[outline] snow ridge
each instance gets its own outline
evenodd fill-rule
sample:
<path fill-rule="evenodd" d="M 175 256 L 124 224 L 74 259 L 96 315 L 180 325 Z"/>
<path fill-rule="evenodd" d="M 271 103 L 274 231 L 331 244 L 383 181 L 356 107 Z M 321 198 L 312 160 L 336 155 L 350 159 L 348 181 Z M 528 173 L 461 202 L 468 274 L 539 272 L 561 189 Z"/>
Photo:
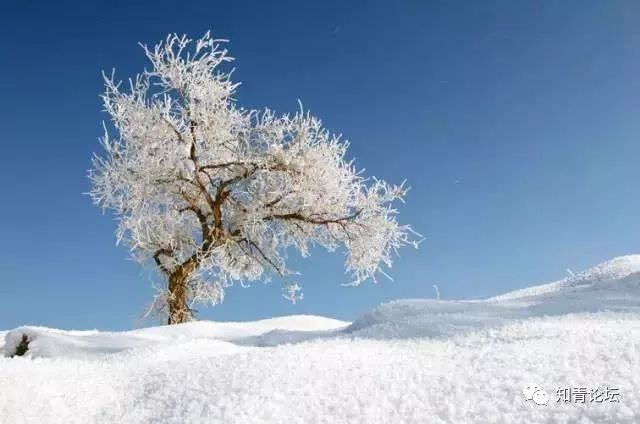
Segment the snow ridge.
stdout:
<path fill-rule="evenodd" d="M 510 300 L 556 292 L 560 291 L 564 289 L 589 286 L 597 284 L 601 285 L 627 279 L 633 276 L 640 277 L 640 259 L 640 255 L 628 255 L 615 258 L 588 269 L 580 273 L 562 280 L 546 284 L 531 287 L 511 292 L 491 298 L 490 300 Z M 636 279 L 640 282 L 640 278 Z"/>
<path fill-rule="evenodd" d="M 339 423 L 458 423 L 462 422 L 529 423 L 640 423 L 640 256 L 619 257 L 563 280 L 478 301 L 401 300 L 381 305 L 351 323 L 315 316 L 296 316 L 242 323 L 195 322 L 178 326 L 149 328 L 123 332 L 69 331 L 24 326 L 6 333 L 5 355 L 15 351 L 16 340 L 26 333 L 31 340 L 26 358 L 0 358 L 0 380 L 6 389 L 0 391 L 0 421 L 23 423 Z M 583 404 L 556 402 L 556 390 L 568 387 L 617 388 L 621 401 Z M 524 400 L 520 389 L 533 383 L 545 389 L 552 400 L 544 407 Z"/>

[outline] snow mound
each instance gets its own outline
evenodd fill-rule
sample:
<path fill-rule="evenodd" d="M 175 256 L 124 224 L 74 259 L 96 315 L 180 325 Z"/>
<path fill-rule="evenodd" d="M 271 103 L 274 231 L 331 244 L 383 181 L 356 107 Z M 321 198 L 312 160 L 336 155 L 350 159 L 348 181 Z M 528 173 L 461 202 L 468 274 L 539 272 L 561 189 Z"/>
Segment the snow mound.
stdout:
<path fill-rule="evenodd" d="M 295 331 L 302 334 L 315 331 L 335 329 L 345 327 L 349 323 L 329 318 L 315 316 L 297 315 L 243 323 L 237 322 L 194 322 L 173 326 L 154 327 L 124 332 L 74 331 L 66 331 L 40 327 L 20 327 L 8 332 L 5 336 L 4 356 L 12 356 L 25 334 L 29 341 L 28 357 L 50 357 L 83 358 L 91 356 L 117 353 L 131 349 L 182 342 L 197 339 L 211 339 L 223 342 L 240 341 L 245 338 L 254 337 L 279 330 L 284 331 Z M 237 346 L 227 342 L 223 350 L 234 351 L 228 346 Z"/>
<path fill-rule="evenodd" d="M 399 300 L 384 304 L 365 314 L 343 330 L 344 334 L 361 337 L 380 338 L 447 337 L 483 328 L 499 326 L 514 320 L 575 313 L 610 311 L 635 312 L 640 313 L 640 254 L 616 258 L 561 281 L 520 290 L 486 300 L 448 301 L 425 299 Z"/>
<path fill-rule="evenodd" d="M 482 329 L 446 339 L 436 338 L 377 340 L 362 338 L 330 338 L 266 348 L 246 348 L 220 355 L 217 350 L 232 343 L 209 339 L 178 340 L 84 359 L 55 358 L 23 359 L 0 358 L 0 379 L 5 389 L 0 394 L 0 421 L 10 423 L 84 424 L 89 423 L 294 423 L 468 423 L 473 422 L 516 423 L 610 423 L 633 424 L 640 421 L 640 352 L 636 344 L 640 337 L 640 316 L 613 312 L 517 320 L 495 329 Z M 621 401 L 582 404 L 557 402 L 556 391 L 564 387 L 617 388 Z M 546 390 L 551 399 L 548 405 L 541 407 L 523 399 L 521 388 L 535 383 Z"/>
<path fill-rule="evenodd" d="M 468 301 L 445 301 L 425 299 L 412 299 L 395 301 L 384 304 L 365 314 L 344 330 L 343 333 L 355 336 L 381 339 L 398 338 L 431 337 L 449 336 L 491 325 L 497 325 L 505 321 L 502 315 L 504 309 L 484 302 Z"/>
<path fill-rule="evenodd" d="M 556 282 L 531 287 L 497 296 L 490 300 L 511 300 L 550 293 L 577 288 L 601 286 L 612 288 L 611 285 L 623 283 L 629 283 L 634 286 L 630 288 L 638 289 L 640 285 L 640 255 L 628 255 L 615 258 L 588 269 L 580 273 Z M 624 289 L 630 287 L 619 287 L 617 288 Z"/>
<path fill-rule="evenodd" d="M 5 355 L 13 352 L 25 333 L 30 340 L 27 358 L 0 358 L 0 422 L 23 423 L 248 423 L 491 423 L 610 423 L 633 424 L 640 422 L 640 274 L 640 255 L 611 260 L 565 280 L 488 299 L 471 301 L 401 300 L 379 306 L 351 323 L 316 316 L 292 316 L 252 322 L 198 322 L 121 332 L 67 331 L 38 327 L 22 327 L 6 333 Z M 605 389 L 609 387 L 619 393 L 618 402 L 562 402 L 559 395 L 565 388 Z M 525 401 L 521 388 L 533 384 L 542 387 L 551 397 L 548 406 Z"/>

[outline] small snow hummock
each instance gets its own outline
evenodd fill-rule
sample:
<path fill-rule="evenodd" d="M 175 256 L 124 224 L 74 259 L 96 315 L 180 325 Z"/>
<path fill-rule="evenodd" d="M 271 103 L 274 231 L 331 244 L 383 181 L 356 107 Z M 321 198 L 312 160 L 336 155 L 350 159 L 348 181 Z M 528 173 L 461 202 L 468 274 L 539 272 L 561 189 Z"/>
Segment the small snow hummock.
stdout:
<path fill-rule="evenodd" d="M 121 332 L 67 331 L 36 327 L 21 327 L 5 333 L 4 354 L 10 357 L 24 334 L 29 338 L 29 348 L 24 358 L 0 358 L 0 422 L 35 423 L 447 423 L 476 422 L 515 423 L 638 423 L 640 414 L 640 255 L 618 258 L 557 282 L 481 301 L 402 300 L 382 305 L 350 323 L 320 317 L 297 316 L 242 323 L 199 322 Z M 568 390 L 614 390 L 620 396 L 593 401 L 565 396 Z M 523 387 L 542 387 L 547 405 L 529 401 L 523 396 Z"/>

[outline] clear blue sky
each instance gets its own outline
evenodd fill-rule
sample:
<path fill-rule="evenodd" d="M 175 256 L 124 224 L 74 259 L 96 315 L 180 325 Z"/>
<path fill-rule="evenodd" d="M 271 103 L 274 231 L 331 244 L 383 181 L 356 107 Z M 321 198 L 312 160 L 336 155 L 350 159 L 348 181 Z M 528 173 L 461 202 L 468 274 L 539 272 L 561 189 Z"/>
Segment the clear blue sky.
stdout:
<path fill-rule="evenodd" d="M 396 280 L 344 289 L 343 257 L 322 252 L 296 264 L 307 297 L 295 306 L 282 299 L 279 284 L 230 289 L 224 305 L 203 311 L 202 319 L 240 320 L 296 313 L 315 313 L 349 319 L 390 298 L 434 297 L 433 284 L 438 284 L 443 298 L 480 298 L 564 276 L 567 266 L 575 271 L 618 255 L 640 252 L 640 3 L 633 1 L 491 1 L 309 2 L 247 1 L 47 2 L 4 0 L 0 20 L 0 122 L 1 126 L 0 185 L 0 328 L 32 324 L 71 328 L 133 328 L 150 297 L 152 275 L 128 259 L 126 248 L 115 246 L 115 222 L 90 203 L 86 173 L 106 115 L 100 112 L 101 70 L 115 67 L 119 76 L 129 77 L 147 66 L 138 42 L 154 43 L 171 31 L 197 36 L 211 28 L 217 36 L 231 40 L 229 47 L 237 59 L 235 78 L 243 82 L 237 97 L 245 107 L 271 107 L 281 112 L 296 110 L 298 98 L 330 128 L 345 135 L 352 143 L 350 154 L 370 174 L 398 183 L 406 177 L 412 189 L 400 217 L 427 237 L 418 251 L 404 250 L 391 271 Z"/>

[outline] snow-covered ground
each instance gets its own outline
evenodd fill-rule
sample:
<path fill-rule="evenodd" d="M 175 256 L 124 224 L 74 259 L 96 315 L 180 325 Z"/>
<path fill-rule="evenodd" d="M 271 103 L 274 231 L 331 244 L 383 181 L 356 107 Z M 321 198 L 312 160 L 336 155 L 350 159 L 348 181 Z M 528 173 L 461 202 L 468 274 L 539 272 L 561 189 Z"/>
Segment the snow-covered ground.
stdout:
<path fill-rule="evenodd" d="M 297 316 L 242 323 L 197 322 L 174 327 L 157 327 L 118 333 L 55 330 L 37 327 L 21 327 L 6 333 L 5 355 L 11 355 L 24 333 L 32 340 L 26 358 L 0 358 L 0 423 L 455 423 L 640 423 L 640 255 L 615 259 L 564 280 L 480 301 L 404 300 L 381 305 L 350 324 L 322 317 Z M 521 388 L 532 384 L 540 386 L 550 396 L 547 406 L 525 400 Z M 578 390 L 608 389 L 610 397 L 575 402 Z M 575 392 L 570 402 L 556 401 L 569 387 Z"/>

